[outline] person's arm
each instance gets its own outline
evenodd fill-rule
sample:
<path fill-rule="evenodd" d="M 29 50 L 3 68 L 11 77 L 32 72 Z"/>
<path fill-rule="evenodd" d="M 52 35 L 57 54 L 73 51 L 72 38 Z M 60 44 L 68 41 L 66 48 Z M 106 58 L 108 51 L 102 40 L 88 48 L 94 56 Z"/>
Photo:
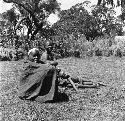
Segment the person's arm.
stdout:
<path fill-rule="evenodd" d="M 56 67 L 58 64 L 58 62 L 54 61 L 49 61 L 47 60 L 45 64 L 48 64 Z"/>
<path fill-rule="evenodd" d="M 58 64 L 58 62 L 54 62 L 56 61 L 52 62 L 49 64 L 56 67 Z"/>

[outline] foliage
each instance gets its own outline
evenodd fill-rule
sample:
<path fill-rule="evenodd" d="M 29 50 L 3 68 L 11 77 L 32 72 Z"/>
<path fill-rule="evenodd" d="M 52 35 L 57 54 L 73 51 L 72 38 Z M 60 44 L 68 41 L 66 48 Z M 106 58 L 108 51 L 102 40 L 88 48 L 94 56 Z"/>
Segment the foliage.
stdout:
<path fill-rule="evenodd" d="M 53 13 L 60 10 L 59 4 L 58 4 L 56 0 L 43 0 L 45 1 L 41 0 L 3 0 L 4 2 L 9 3 L 13 3 L 15 6 L 19 11 L 21 15 L 21 20 L 17 23 L 16 28 L 16 29 L 20 28 L 20 25 L 24 26 L 24 24 L 27 28 L 28 29 L 27 34 L 27 38 L 26 38 L 29 45 L 31 45 L 33 40 L 35 39 L 35 37 L 39 32 L 44 35 L 43 33 L 46 33 L 42 31 L 47 31 L 47 32 L 51 29 L 48 29 L 47 17 L 52 13 Z"/>
<path fill-rule="evenodd" d="M 5 44 L 5 42 L 9 44 L 11 43 L 13 46 L 17 47 L 17 42 L 18 44 L 17 40 L 17 36 L 18 37 L 16 33 L 16 25 L 19 18 L 18 14 L 16 13 L 14 8 L 11 9 L 1 14 L 1 18 L 4 20 L 0 21 L 3 23 L 0 25 L 2 29 L 1 36 L 1 37 L 4 42 Z M 15 38 L 15 42 L 14 40 Z"/>
<path fill-rule="evenodd" d="M 84 4 L 82 3 L 74 6 L 67 10 L 61 11 L 60 16 L 60 20 L 52 26 L 52 30 L 53 28 L 56 32 L 56 40 L 54 37 L 54 40 L 65 43 L 68 45 L 69 50 L 72 49 L 74 50 L 79 49 L 81 53 L 84 51 L 84 42 L 86 42 L 86 40 L 93 41 L 94 41 L 96 38 L 99 42 L 101 38 L 106 36 L 110 37 L 114 36 L 114 32 L 117 35 L 122 35 L 123 30 L 122 29 L 122 25 L 115 16 L 115 12 L 113 7 L 110 8 L 102 5 L 98 6 L 92 6 L 92 10 L 90 15 L 86 10 L 85 11 Z M 84 41 L 80 44 L 78 44 L 79 39 L 80 41 Z M 91 53 L 93 53 L 93 47 L 90 52 Z M 85 38 L 81 36 L 85 35 Z M 86 47 L 87 49 L 90 47 Z M 65 46 L 64 49 L 65 51 Z M 105 52 L 105 49 L 104 50 Z"/>
<path fill-rule="evenodd" d="M 66 51 L 72 49 L 76 50 L 77 48 L 81 49 L 81 45 L 77 43 L 79 40 L 82 41 L 85 39 L 79 39 L 82 37 L 81 36 L 85 35 L 86 39 L 90 41 L 92 41 L 99 37 L 105 36 L 107 33 L 110 37 L 114 31 L 117 35 L 122 35 L 122 24 L 118 23 L 116 18 L 113 16 L 115 15 L 114 8 L 105 6 L 102 2 L 98 3 L 99 6 L 92 6 L 93 8 L 91 14 L 84 8 L 85 2 L 77 4 L 76 5 L 71 7 L 70 9 L 61 11 L 59 15 L 60 19 L 58 22 L 56 22 L 51 28 L 49 25 L 46 21 L 50 14 L 55 12 L 60 11 L 59 2 L 58 4 L 56 0 L 2 0 L 5 2 L 9 3 L 13 3 L 20 13 L 20 20 L 16 21 L 14 21 L 11 17 L 11 15 L 9 18 L 10 13 L 13 17 L 14 19 L 15 17 L 11 10 L 9 15 L 8 13 L 8 18 L 15 27 L 15 31 L 20 30 L 24 27 L 28 28 L 27 29 L 27 33 L 26 38 L 24 45 L 25 44 L 29 45 L 26 47 L 29 48 L 37 44 L 37 45 L 41 45 L 41 40 L 45 39 L 43 38 L 55 40 L 56 37 L 56 41 L 55 44 L 58 40 L 59 43 L 63 45 L 64 46 L 60 46 Z M 110 2 L 105 3 L 109 5 Z M 87 4 L 89 3 L 87 0 Z"/>
<path fill-rule="evenodd" d="M 80 37 L 78 36 L 85 33 L 85 26 L 87 29 L 88 25 L 87 27 L 87 21 L 90 20 L 90 16 L 91 17 L 87 11 L 83 6 L 83 3 L 80 4 L 78 4 L 74 6 L 67 10 L 61 11 L 60 16 L 60 20 L 56 23 L 53 25 L 53 29 L 56 31 L 56 35 L 60 36 L 63 40 L 64 37 L 69 38 L 70 35 L 73 35 L 74 39 L 78 39 Z"/>
<path fill-rule="evenodd" d="M 114 8 L 110 7 L 112 8 L 105 7 L 107 6 L 99 5 L 101 6 L 95 6 L 92 11 L 92 16 L 94 16 L 96 18 L 97 24 L 96 23 L 99 32 L 100 30 L 102 34 L 103 33 L 104 35 L 104 33 L 109 35 L 112 36 L 112 33 L 114 30 L 117 35 L 121 35 L 122 33 L 122 24 L 118 22 L 116 16 L 115 18 L 115 13 Z"/>
<path fill-rule="evenodd" d="M 117 5 L 116 6 L 121 6 L 121 8 L 122 14 L 120 16 L 123 21 L 125 20 L 125 0 L 117 0 Z M 98 0 L 97 6 L 98 5 L 103 5 L 103 7 L 110 4 L 113 6 L 115 6 L 115 3 L 114 5 L 115 1 L 116 0 Z"/>
<path fill-rule="evenodd" d="M 111 4 L 113 7 L 114 3 L 114 0 L 98 0 L 97 6 L 98 5 L 102 4 L 104 6 L 107 4 Z M 117 6 L 120 6 L 120 4 L 122 8 L 125 4 L 125 1 L 123 0 L 117 0 Z"/>
<path fill-rule="evenodd" d="M 61 11 L 60 16 L 60 20 L 51 27 L 56 31 L 56 35 L 60 36 L 60 38 L 65 38 L 66 36 L 67 40 L 71 34 L 72 35 L 74 36 L 74 39 L 78 39 L 80 35 L 84 34 L 85 35 L 87 40 L 92 41 L 97 37 L 102 36 L 106 35 L 104 34 L 109 34 L 111 37 L 112 31 L 115 31 L 118 35 L 122 34 L 122 25 L 118 23 L 116 18 L 114 17 L 115 13 L 114 9 L 113 8 L 109 8 L 105 6 L 102 5 L 98 6 L 93 6 L 93 8 L 91 14 L 88 13 L 86 9 L 85 11 L 84 4 L 85 3 L 81 3 L 74 6 L 67 10 Z"/>

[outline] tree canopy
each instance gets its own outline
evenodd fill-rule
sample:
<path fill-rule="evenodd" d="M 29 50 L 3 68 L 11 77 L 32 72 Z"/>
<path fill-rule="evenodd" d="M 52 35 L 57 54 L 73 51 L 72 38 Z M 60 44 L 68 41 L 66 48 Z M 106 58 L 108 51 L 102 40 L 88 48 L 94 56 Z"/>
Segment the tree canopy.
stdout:
<path fill-rule="evenodd" d="M 64 37 L 64 35 L 68 35 L 73 34 L 77 39 L 77 35 L 79 34 L 82 34 L 84 30 L 85 22 L 86 19 L 89 18 L 89 14 L 88 14 L 87 10 L 84 9 L 84 7 L 82 7 L 82 4 L 78 4 L 74 6 L 67 10 L 65 10 L 61 11 L 60 16 L 60 20 L 51 27 L 56 31 L 56 35 L 60 35 L 60 36 Z"/>
<path fill-rule="evenodd" d="M 34 39 L 36 35 L 40 32 L 40 33 L 45 33 L 42 31 L 47 31 L 47 30 L 49 31 L 48 27 L 47 18 L 51 13 L 55 13 L 56 11 L 60 11 L 60 4 L 55 0 L 3 0 L 4 2 L 9 3 L 13 3 L 20 13 L 21 17 L 20 16 L 20 21 L 18 21 L 16 25 L 16 29 L 18 29 L 20 26 L 22 24 L 26 26 L 28 30 L 27 33 L 27 38 L 26 38 L 28 41 L 29 46 Z M 45 34 L 43 34 L 44 37 Z"/>
<path fill-rule="evenodd" d="M 103 36 L 103 34 L 107 34 L 109 35 L 113 34 L 110 32 L 114 31 L 118 34 L 119 34 L 121 30 L 122 32 L 122 28 L 121 24 L 118 23 L 114 15 L 115 15 L 115 12 L 113 8 L 109 8 L 105 6 L 102 5 L 98 6 L 93 6 L 93 8 L 91 14 L 84 8 L 84 3 L 79 3 L 81 4 L 76 4 L 76 5 L 71 7 L 70 9 L 61 11 L 60 16 L 60 20 L 52 26 L 55 31 L 56 31 L 56 35 L 60 36 L 60 37 L 64 38 L 65 36 L 72 35 L 77 39 L 78 39 L 78 36 L 83 34 L 85 35 L 87 40 L 93 41 L 96 37 Z"/>
<path fill-rule="evenodd" d="M 74 41 L 75 40 L 79 39 L 80 36 L 85 35 L 86 39 L 90 41 L 92 41 L 97 37 L 104 36 L 105 33 L 111 36 L 113 30 L 114 31 L 119 35 L 123 34 L 122 33 L 122 25 L 118 22 L 117 21 L 115 17 L 115 12 L 113 7 L 109 7 L 105 5 L 108 4 L 114 5 L 114 1 L 113 4 L 111 1 L 105 0 L 98 1 L 98 5 L 92 6 L 92 10 L 90 14 L 84 7 L 86 3 L 91 3 L 87 1 L 77 4 L 73 6 L 69 9 L 60 11 L 60 4 L 55 0 L 3 0 L 4 2 L 9 3 L 13 3 L 15 8 L 18 9 L 20 16 L 18 16 L 14 13 L 14 9 L 10 11 L 8 11 L 5 17 L 10 21 L 14 28 L 15 34 L 16 36 L 16 32 L 24 27 L 28 28 L 27 29 L 26 41 L 27 45 L 32 45 L 34 41 L 35 42 L 36 38 L 40 38 L 40 39 L 44 37 L 48 40 L 50 36 L 58 36 L 58 38 L 62 40 L 73 37 Z M 51 13 L 55 13 L 58 12 L 60 18 L 61 19 L 51 26 L 48 25 L 47 19 Z"/>
<path fill-rule="evenodd" d="M 117 4 L 115 5 L 115 2 L 116 0 L 98 0 L 97 6 L 98 5 L 103 5 L 103 6 L 111 4 L 112 6 L 117 6 L 121 6 L 121 10 L 122 12 L 121 16 L 120 16 L 122 20 L 125 20 L 125 0 L 117 0 L 117 2 Z"/>

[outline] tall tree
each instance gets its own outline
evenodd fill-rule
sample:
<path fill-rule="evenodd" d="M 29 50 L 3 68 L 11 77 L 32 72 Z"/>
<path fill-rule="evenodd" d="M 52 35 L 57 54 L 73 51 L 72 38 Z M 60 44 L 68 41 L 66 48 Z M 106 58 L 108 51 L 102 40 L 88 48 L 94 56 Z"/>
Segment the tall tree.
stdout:
<path fill-rule="evenodd" d="M 82 3 L 76 4 L 76 5 L 71 7 L 71 8 L 67 10 L 61 11 L 60 16 L 60 20 L 56 23 L 53 25 L 53 27 L 56 31 L 56 34 L 60 36 L 62 36 L 62 38 L 63 38 L 68 35 L 73 35 L 75 39 L 78 39 L 80 35 L 84 34 L 85 35 L 87 40 L 91 40 L 91 41 L 95 39 L 95 37 L 100 36 L 101 36 L 101 31 L 102 33 L 100 26 L 99 28 L 100 22 L 101 21 L 99 17 L 95 16 L 89 14 L 87 10 L 84 8 L 84 4 L 87 4 L 84 2 Z"/>
<path fill-rule="evenodd" d="M 89 15 L 87 11 L 83 6 L 83 3 L 79 4 L 75 4 L 77 5 L 71 7 L 70 9 L 61 11 L 60 16 L 60 20 L 53 25 L 52 27 L 56 32 L 57 35 L 61 36 L 61 38 L 63 38 L 68 35 L 72 35 L 71 34 L 77 39 L 78 37 L 78 33 L 82 33 L 80 34 L 84 33 L 84 27 L 86 19 L 86 17 L 87 19 Z"/>
<path fill-rule="evenodd" d="M 47 23 L 47 17 L 52 13 L 56 13 L 54 12 L 60 11 L 59 3 L 55 0 L 3 0 L 4 2 L 9 3 L 13 3 L 15 6 L 19 11 L 21 15 L 22 19 L 17 23 L 16 27 L 18 30 L 18 28 L 22 23 L 26 25 L 28 30 L 27 35 L 27 39 L 29 43 L 30 46 L 31 41 L 33 41 L 38 32 L 43 31 L 45 30 Z"/>

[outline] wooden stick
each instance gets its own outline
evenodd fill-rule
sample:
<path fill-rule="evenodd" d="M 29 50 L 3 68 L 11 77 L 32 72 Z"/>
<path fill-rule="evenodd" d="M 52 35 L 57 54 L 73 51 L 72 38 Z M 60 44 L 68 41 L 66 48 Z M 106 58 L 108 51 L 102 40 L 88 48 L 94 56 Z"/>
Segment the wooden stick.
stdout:
<path fill-rule="evenodd" d="M 75 85 L 75 83 L 71 80 L 70 76 L 67 80 L 71 83 L 74 89 L 78 92 L 78 90 Z"/>
<path fill-rule="evenodd" d="M 95 82 L 89 80 L 87 81 L 87 80 L 79 79 L 80 80 L 80 83 L 75 83 L 72 80 L 73 78 L 70 78 L 71 81 L 73 82 L 73 83 L 70 82 L 72 86 L 74 86 L 74 89 L 77 90 L 77 88 L 93 88 L 93 87 L 106 86 L 105 84 L 101 84 L 101 83 L 95 83 Z M 76 88 L 76 87 L 78 87 Z M 78 78 L 77 79 L 78 79 Z M 73 84 L 74 83 L 74 84 Z"/>

